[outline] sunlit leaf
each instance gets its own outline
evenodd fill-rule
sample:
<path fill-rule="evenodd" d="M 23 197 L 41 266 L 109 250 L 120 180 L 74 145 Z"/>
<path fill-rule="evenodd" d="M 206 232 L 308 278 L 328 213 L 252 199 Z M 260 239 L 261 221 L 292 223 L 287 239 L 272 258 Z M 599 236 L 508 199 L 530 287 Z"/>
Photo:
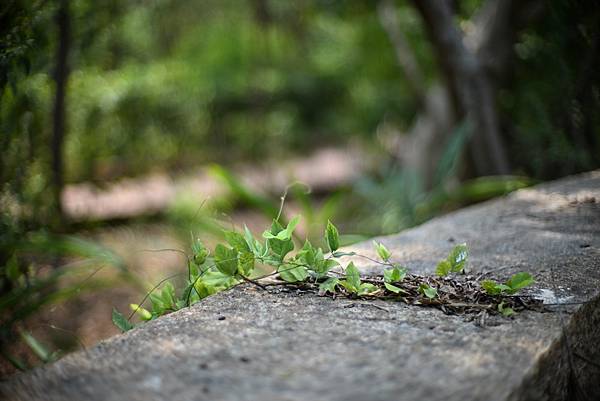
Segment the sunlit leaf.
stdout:
<path fill-rule="evenodd" d="M 328 245 L 331 252 L 335 252 L 339 247 L 339 233 L 337 228 L 328 220 L 326 230 L 326 241 Z"/>
<path fill-rule="evenodd" d="M 146 309 L 137 304 L 130 304 L 130 306 L 131 310 L 137 314 L 142 320 L 147 321 L 152 319 L 152 314 Z"/>
<path fill-rule="evenodd" d="M 457 273 L 463 271 L 468 257 L 468 251 L 467 247 L 465 243 L 454 246 L 448 257 L 448 261 L 450 262 L 451 266 L 451 271 Z"/>
<path fill-rule="evenodd" d="M 387 261 L 391 258 L 391 254 L 389 251 L 383 244 L 379 242 L 373 241 L 376 251 L 378 255 L 382 260 Z"/>

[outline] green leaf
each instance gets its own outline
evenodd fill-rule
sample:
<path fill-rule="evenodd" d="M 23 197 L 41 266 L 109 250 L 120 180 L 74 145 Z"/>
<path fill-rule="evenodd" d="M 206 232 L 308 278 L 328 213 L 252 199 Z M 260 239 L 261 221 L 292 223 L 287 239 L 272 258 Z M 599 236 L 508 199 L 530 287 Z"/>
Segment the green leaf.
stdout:
<path fill-rule="evenodd" d="M 394 285 L 387 282 L 384 282 L 385 288 L 392 292 L 397 293 L 397 294 L 402 292 L 404 293 L 407 292 L 398 287 Z"/>
<path fill-rule="evenodd" d="M 500 302 L 502 303 L 498 304 L 498 310 L 503 316 L 508 317 L 513 315 L 516 313 L 512 308 L 508 307 L 504 307 L 504 302 Z"/>
<path fill-rule="evenodd" d="M 436 268 L 436 274 L 443 277 L 447 275 L 452 272 L 459 273 L 463 271 L 467 261 L 468 255 L 468 250 L 466 244 L 459 244 L 454 247 L 449 254 L 447 258 L 439 262 Z"/>
<path fill-rule="evenodd" d="M 506 283 L 506 285 L 511 288 L 506 291 L 512 294 L 517 292 L 521 289 L 531 285 L 534 281 L 533 277 L 529 273 L 525 272 L 520 272 L 513 275 Z"/>
<path fill-rule="evenodd" d="M 114 308 L 113 307 L 112 316 L 112 320 L 115 325 L 116 326 L 123 332 L 125 332 L 134 328 L 134 325 L 129 322 L 121 313 Z"/>
<path fill-rule="evenodd" d="M 339 233 L 337 228 L 328 220 L 326 230 L 326 241 L 328 245 L 330 250 L 332 253 L 336 251 L 339 247 Z"/>
<path fill-rule="evenodd" d="M 357 293 L 358 289 L 351 284 L 346 280 L 340 280 L 339 284 L 345 288 L 349 293 Z"/>
<path fill-rule="evenodd" d="M 320 264 L 319 270 L 317 273 L 319 277 L 326 274 L 333 268 L 339 266 L 339 262 L 335 260 L 331 259 L 325 259 L 321 265 Z"/>
<path fill-rule="evenodd" d="M 196 265 L 201 265 L 205 262 L 207 257 L 208 257 L 209 253 L 208 249 L 205 248 L 202 242 L 198 239 L 196 239 L 192 244 L 193 260 Z"/>
<path fill-rule="evenodd" d="M 307 241 L 301 251 L 298 255 L 298 260 L 302 262 L 309 267 L 309 269 L 315 272 L 318 278 L 324 277 L 332 268 L 339 266 L 339 262 L 333 259 L 325 259 L 322 248 L 315 248 Z"/>
<path fill-rule="evenodd" d="M 502 292 L 500 288 L 498 288 L 498 283 L 492 280 L 483 280 L 480 284 L 482 288 L 486 291 L 487 294 L 492 295 L 498 295 Z"/>
<path fill-rule="evenodd" d="M 234 231 L 224 231 L 223 233 L 226 240 L 232 248 L 241 253 L 244 252 L 251 252 L 249 245 L 243 235 Z"/>
<path fill-rule="evenodd" d="M 528 273 L 524 272 L 520 272 L 512 276 L 505 284 L 501 284 L 496 282 L 492 280 L 483 280 L 481 283 L 482 288 L 490 295 L 499 295 L 503 293 L 513 294 L 517 292 L 521 289 L 531 285 L 534 281 L 533 277 Z"/>
<path fill-rule="evenodd" d="M 217 269 L 222 273 L 229 276 L 233 276 L 237 273 L 238 265 L 237 255 L 238 253 L 235 249 L 229 248 L 219 243 L 215 248 L 215 254 L 214 258 Z"/>
<path fill-rule="evenodd" d="M 353 252 L 344 252 L 338 251 L 332 253 L 332 256 L 337 258 L 345 256 L 355 256 L 356 254 L 356 253 L 352 251 Z"/>
<path fill-rule="evenodd" d="M 168 306 L 164 304 L 163 298 L 160 296 L 156 294 L 150 294 L 149 297 L 152 303 L 152 313 L 157 316 L 159 316 L 163 315 L 168 308 Z"/>
<path fill-rule="evenodd" d="M 319 294 L 323 295 L 327 292 L 329 292 L 333 294 L 335 293 L 336 286 L 338 285 L 340 281 L 338 278 L 334 277 L 329 277 L 326 281 L 322 282 L 319 286 Z"/>
<path fill-rule="evenodd" d="M 286 240 L 272 239 L 268 239 L 267 241 L 269 248 L 271 252 L 276 258 L 279 263 L 283 261 L 286 255 L 294 249 L 294 242 L 290 239 Z"/>
<path fill-rule="evenodd" d="M 238 273 L 243 276 L 247 277 L 251 274 L 254 269 L 255 259 L 254 254 L 248 251 L 238 253 Z"/>
<path fill-rule="evenodd" d="M 384 270 L 384 282 L 389 283 L 399 282 L 403 280 L 405 278 L 406 274 L 406 269 L 405 269 L 400 266 L 394 266 L 394 268 Z"/>
<path fill-rule="evenodd" d="M 236 278 L 225 274 L 217 270 L 208 270 L 204 275 L 188 285 L 182 296 L 183 305 L 187 302 L 189 296 L 190 305 L 202 299 L 231 287 L 239 282 Z"/>
<path fill-rule="evenodd" d="M 440 261 L 437 266 L 435 271 L 438 276 L 444 277 L 448 275 L 451 272 L 452 268 L 451 264 L 448 260 L 444 259 L 444 260 Z"/>
<path fill-rule="evenodd" d="M 418 289 L 418 291 L 430 299 L 434 299 L 437 295 L 437 289 L 426 284 L 421 284 Z"/>
<path fill-rule="evenodd" d="M 358 295 L 364 295 L 373 293 L 377 291 L 378 287 L 370 283 L 363 283 L 359 285 Z"/>
<path fill-rule="evenodd" d="M 161 291 L 161 297 L 166 308 L 176 310 L 175 294 L 175 290 L 173 284 L 169 281 L 167 281 L 163 287 Z"/>
<path fill-rule="evenodd" d="M 293 266 L 288 264 L 284 264 L 279 267 L 278 271 L 281 278 L 288 282 L 296 282 L 303 281 L 309 276 L 308 271 L 306 267 L 302 266 Z"/>
<path fill-rule="evenodd" d="M 382 260 L 387 261 L 391 258 L 391 254 L 389 251 L 383 244 L 379 242 L 373 241 L 373 243 L 376 249 L 378 255 Z"/>
<path fill-rule="evenodd" d="M 452 272 L 459 273 L 463 271 L 468 258 L 468 250 L 467 245 L 464 243 L 455 246 L 450 253 L 447 259 L 450 263 Z"/>
<path fill-rule="evenodd" d="M 350 292 L 353 293 L 358 293 L 361 285 L 360 272 L 355 266 L 353 262 L 349 262 L 351 263 L 347 266 L 345 276 L 346 280 L 340 283 Z"/>
<path fill-rule="evenodd" d="M 311 268 L 316 264 L 316 259 L 317 249 L 313 247 L 311 243 L 307 239 L 302 248 L 298 254 L 298 259 L 302 261 Z"/>
<path fill-rule="evenodd" d="M 265 231 L 262 236 L 267 239 L 277 239 L 283 241 L 292 239 L 291 238 L 294 230 L 300 220 L 300 216 L 296 216 L 292 218 L 285 229 L 282 229 L 276 232 L 273 232 L 273 228 L 269 231 Z"/>
<path fill-rule="evenodd" d="M 235 277 L 225 274 L 220 271 L 213 271 L 211 270 L 204 274 L 202 278 L 198 281 L 203 284 L 211 295 L 215 293 L 226 289 L 238 283 L 238 281 Z"/>
<path fill-rule="evenodd" d="M 258 257 L 262 257 L 266 256 L 265 251 L 265 247 L 259 241 L 255 239 L 251 232 L 245 224 L 244 226 L 244 237 L 250 249 L 254 254 L 254 255 Z"/>
<path fill-rule="evenodd" d="M 137 314 L 142 320 L 147 321 L 152 319 L 152 314 L 146 309 L 137 304 L 130 304 L 130 306 L 131 310 Z"/>

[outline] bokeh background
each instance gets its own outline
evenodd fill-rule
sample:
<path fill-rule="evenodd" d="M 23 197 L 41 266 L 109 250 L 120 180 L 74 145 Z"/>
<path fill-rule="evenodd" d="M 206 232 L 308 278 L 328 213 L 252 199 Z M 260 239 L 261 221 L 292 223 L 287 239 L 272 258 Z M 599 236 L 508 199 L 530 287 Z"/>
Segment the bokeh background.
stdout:
<path fill-rule="evenodd" d="M 345 244 L 411 227 L 435 216 L 542 181 L 592 169 L 600 166 L 600 9 L 594 1 L 572 0 L 377 0 L 4 0 L 0 6 L 0 353 L 0 376 L 51 361 L 72 350 L 87 347 L 117 332 L 109 320 L 112 306 L 124 311 L 163 278 L 185 270 L 185 255 L 193 238 L 202 237 L 209 245 L 220 239 L 220 228 L 248 226 L 259 234 L 276 214 L 285 193 L 284 215 L 302 214 L 301 234 L 319 244 L 327 218 L 339 225 Z"/>

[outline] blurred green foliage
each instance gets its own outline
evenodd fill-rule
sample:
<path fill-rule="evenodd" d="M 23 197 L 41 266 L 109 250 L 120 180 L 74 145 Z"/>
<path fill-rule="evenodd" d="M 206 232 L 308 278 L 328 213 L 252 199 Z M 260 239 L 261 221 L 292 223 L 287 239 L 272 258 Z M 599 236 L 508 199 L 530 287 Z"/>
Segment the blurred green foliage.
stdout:
<path fill-rule="evenodd" d="M 79 0 L 72 2 L 75 37 L 68 97 L 68 133 L 66 147 L 67 181 L 96 180 L 143 173 L 155 168 L 171 169 L 214 161 L 258 160 L 270 155 L 308 150 L 316 144 L 331 143 L 351 135 L 370 136 L 384 115 L 406 126 L 415 110 L 415 105 L 397 68 L 390 45 L 368 3 L 357 2 L 351 5 L 323 2 L 269 2 L 269 15 L 261 20 L 250 1 L 212 1 L 192 2 L 176 1 L 128 2 Z M 51 42 L 31 49 L 31 58 L 48 64 L 35 69 L 26 77 L 14 82 L 14 88 L 5 91 L 1 100 L 6 122 L 13 125 L 1 127 L 7 132 L 21 131 L 18 139 L 30 132 L 48 131 L 51 116 L 48 112 L 52 94 L 51 63 L 46 53 L 52 46 L 52 6 L 51 2 L 39 11 L 36 26 L 43 31 L 32 35 L 31 40 L 43 38 Z M 425 56 L 429 57 L 414 13 L 407 12 L 405 18 Z"/>
<path fill-rule="evenodd" d="M 413 122 L 419 106 L 395 58 L 390 42 L 377 17 L 375 2 L 314 0 L 301 2 L 218 0 L 194 1 L 172 0 L 134 1 L 100 0 L 71 0 L 73 34 L 67 104 L 68 132 L 65 145 L 66 182 L 97 181 L 161 170 L 175 171 L 208 162 L 259 161 L 306 151 L 323 144 L 338 144 L 359 139 L 368 144 L 382 120 L 404 132 Z M 591 168 L 599 164 L 598 69 L 588 68 L 597 57 L 598 11 L 577 1 L 548 1 L 544 17 L 526 29 L 516 42 L 514 77 L 499 96 L 514 172 L 538 178 L 550 178 Z M 43 194 L 49 187 L 48 173 L 54 62 L 52 55 L 57 44 L 54 18 L 58 1 L 7 0 L 0 13 L 2 24 L 0 99 L 2 150 L 1 182 L 18 203 L 34 204 L 32 220 L 43 220 L 49 206 Z M 397 1 L 399 23 L 428 84 L 439 79 L 438 68 L 420 19 L 410 3 Z M 460 1 L 458 20 L 467 21 L 482 1 Z M 581 60 L 580 54 L 590 54 L 591 60 Z"/>

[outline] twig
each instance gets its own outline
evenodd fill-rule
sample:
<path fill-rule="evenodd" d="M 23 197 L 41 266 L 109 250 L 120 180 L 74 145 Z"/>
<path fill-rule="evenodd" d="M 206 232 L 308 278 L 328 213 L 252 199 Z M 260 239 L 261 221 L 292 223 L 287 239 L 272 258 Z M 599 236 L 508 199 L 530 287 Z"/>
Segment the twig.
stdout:
<path fill-rule="evenodd" d="M 262 289 L 263 290 L 267 290 L 267 288 L 262 284 L 254 280 L 249 278 L 242 275 L 237 275 L 243 280 L 246 282 L 250 283 Z"/>

